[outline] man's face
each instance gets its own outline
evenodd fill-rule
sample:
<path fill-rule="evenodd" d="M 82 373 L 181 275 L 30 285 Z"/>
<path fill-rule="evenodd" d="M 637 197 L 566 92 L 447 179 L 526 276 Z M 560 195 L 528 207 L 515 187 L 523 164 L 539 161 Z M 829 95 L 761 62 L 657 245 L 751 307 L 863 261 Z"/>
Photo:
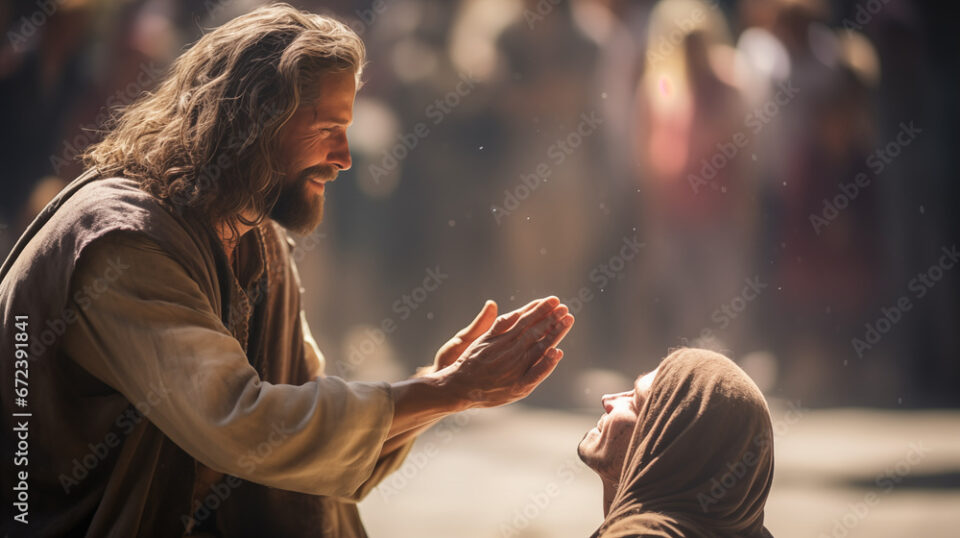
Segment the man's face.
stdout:
<path fill-rule="evenodd" d="M 279 134 L 280 165 L 283 172 L 283 182 L 278 200 L 269 216 L 289 230 L 302 234 L 310 233 L 322 220 L 325 183 L 334 180 L 339 172 L 351 168 L 351 159 L 346 132 L 348 126 L 352 123 L 354 98 L 356 93 L 355 75 L 351 70 L 326 74 L 320 79 L 318 99 L 302 105 L 282 128 Z"/>
<path fill-rule="evenodd" d="M 648 394 L 657 370 L 636 378 L 633 389 L 625 392 L 604 395 L 601 399 L 605 414 L 601 416 L 596 427 L 587 432 L 578 447 L 578 454 L 581 460 L 600 475 L 602 479 L 614 484 L 618 482 L 640 409 Z"/>

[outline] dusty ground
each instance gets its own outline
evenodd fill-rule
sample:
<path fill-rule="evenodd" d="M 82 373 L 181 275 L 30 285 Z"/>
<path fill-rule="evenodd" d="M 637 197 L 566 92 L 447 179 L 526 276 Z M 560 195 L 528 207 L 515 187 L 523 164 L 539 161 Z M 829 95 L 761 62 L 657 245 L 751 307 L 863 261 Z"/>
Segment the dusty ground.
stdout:
<path fill-rule="evenodd" d="M 583 433 L 595 425 L 599 413 L 572 413 L 538 410 L 516 405 L 504 409 L 486 410 L 448 419 L 420 438 L 405 466 L 376 489 L 359 507 L 372 538 L 433 537 L 456 538 L 525 537 L 588 537 L 601 521 L 600 482 L 576 457 L 575 448 Z M 937 537 L 960 536 L 960 411 L 877 411 L 860 409 L 812 410 L 777 402 L 773 410 L 776 439 L 776 470 L 774 486 L 767 506 L 767 527 L 778 537 Z"/>

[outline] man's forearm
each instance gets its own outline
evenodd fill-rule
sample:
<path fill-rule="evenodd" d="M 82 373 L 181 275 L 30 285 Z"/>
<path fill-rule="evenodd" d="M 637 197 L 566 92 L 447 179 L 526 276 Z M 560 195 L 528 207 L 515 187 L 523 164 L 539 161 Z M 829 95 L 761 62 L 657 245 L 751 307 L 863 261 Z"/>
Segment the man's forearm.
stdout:
<path fill-rule="evenodd" d="M 400 431 L 395 434 L 393 429 L 385 441 L 381 453 L 381 458 L 388 456 L 395 451 L 401 448 L 421 434 L 443 418 L 443 416 L 430 420 L 424 424 L 405 431 Z M 414 393 L 421 389 L 413 389 L 406 387 L 399 387 L 395 383 L 392 387 L 395 402 L 398 397 L 412 397 L 412 393 Z M 429 376 L 436 371 L 434 365 L 418 368 L 415 374 L 408 380 L 414 380 Z M 405 391 L 409 392 L 406 394 L 401 394 Z"/>
<path fill-rule="evenodd" d="M 383 452 L 387 452 L 390 445 L 399 446 L 445 416 L 468 409 L 467 399 L 455 393 L 436 376 L 428 375 L 394 383 L 391 387 L 394 403 L 394 416 Z"/>

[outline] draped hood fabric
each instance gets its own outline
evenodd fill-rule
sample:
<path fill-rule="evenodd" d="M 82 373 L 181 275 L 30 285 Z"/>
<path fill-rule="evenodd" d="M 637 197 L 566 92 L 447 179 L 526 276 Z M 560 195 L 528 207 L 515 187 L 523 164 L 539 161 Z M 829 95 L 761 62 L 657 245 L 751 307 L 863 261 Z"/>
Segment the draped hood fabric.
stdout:
<path fill-rule="evenodd" d="M 647 397 L 640 410 L 618 485 L 605 521 L 593 536 L 604 538 L 639 536 L 672 537 L 772 537 L 763 524 L 765 503 L 772 483 L 774 463 L 772 425 L 766 401 L 755 383 L 732 361 L 717 353 L 696 349 L 680 349 L 661 362 Z"/>

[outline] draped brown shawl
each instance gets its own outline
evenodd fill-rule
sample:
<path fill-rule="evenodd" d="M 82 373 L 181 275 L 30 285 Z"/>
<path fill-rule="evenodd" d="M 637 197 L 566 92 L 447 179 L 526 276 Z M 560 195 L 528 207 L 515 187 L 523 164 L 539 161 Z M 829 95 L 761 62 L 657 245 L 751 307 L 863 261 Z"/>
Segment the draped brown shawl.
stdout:
<path fill-rule="evenodd" d="M 766 401 L 757 386 L 734 362 L 719 354 L 699 349 L 681 349 L 666 357 L 660 365 L 647 397 L 640 410 L 616 492 L 605 520 L 594 536 L 605 538 L 636 536 L 673 537 L 766 537 L 771 535 L 763 525 L 765 501 L 771 486 L 774 465 L 772 426 Z"/>
<path fill-rule="evenodd" d="M 136 182 L 122 178 L 100 178 L 91 170 L 69 184 L 38 216 L 11 251 L 0 271 L 0 311 L 5 325 L 0 329 L 0 346 L 5 350 L 0 365 L 0 376 L 13 387 L 14 318 L 19 315 L 29 318 L 31 335 L 29 408 L 15 407 L 12 390 L 0 390 L 0 445 L 3 461 L 1 500 L 6 508 L 13 506 L 15 470 L 11 463 L 17 440 L 12 436 L 16 411 L 30 411 L 30 526 L 5 518 L 0 527 L 4 536 L 180 536 L 184 530 L 182 515 L 192 513 L 190 503 L 196 462 L 148 420 L 140 420 L 118 448 L 86 473 L 81 485 L 67 494 L 59 480 L 71 470 L 70 454 L 86 454 L 116 428 L 117 418 L 135 407 L 124 396 L 69 362 L 58 347 L 66 326 L 77 314 L 68 308 L 69 283 L 79 258 L 88 245 L 106 234 L 121 230 L 145 235 L 181 262 L 228 325 L 231 299 L 229 263 L 212 230 L 193 217 L 177 213 L 137 187 Z M 219 507 L 220 528 L 228 536 L 365 536 L 355 503 L 340 499 L 285 491 L 234 478 L 237 484 Z M 293 248 L 283 231 L 273 224 L 263 227 L 267 251 L 282 276 L 271 280 L 255 310 L 247 354 L 266 382 L 300 384 L 309 380 L 300 320 L 300 282 L 289 250 Z M 95 398 L 84 395 L 98 391 L 103 394 Z M 288 360 L 267 360 L 277 356 Z"/>

